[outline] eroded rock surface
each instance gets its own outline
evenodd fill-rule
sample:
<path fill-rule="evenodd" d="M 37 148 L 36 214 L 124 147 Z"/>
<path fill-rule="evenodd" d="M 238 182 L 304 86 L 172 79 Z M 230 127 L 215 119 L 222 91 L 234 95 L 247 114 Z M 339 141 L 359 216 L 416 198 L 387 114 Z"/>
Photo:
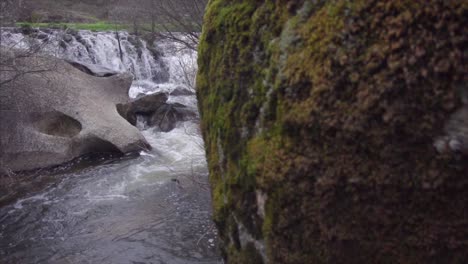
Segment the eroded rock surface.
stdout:
<path fill-rule="evenodd" d="M 118 114 L 116 105 L 129 102 L 128 91 L 133 78 L 128 74 L 117 74 L 113 73 L 111 77 L 96 77 L 83 71 L 79 70 L 67 62 L 56 58 L 36 54 L 31 56 L 22 56 L 22 51 L 1 49 L 1 57 L 3 61 L 0 71 L 2 81 L 11 80 L 0 87 L 0 136 L 1 142 L 0 155 L 0 164 L 3 169 L 15 171 L 35 169 L 60 164 L 82 155 L 97 152 L 117 152 L 126 153 L 148 148 L 149 145 L 139 131 Z"/>
<path fill-rule="evenodd" d="M 435 263 L 464 263 L 468 258 L 468 168 L 468 160 L 465 151 L 441 153 L 433 146 L 436 139 L 447 135 L 449 147 L 456 150 L 466 137 L 466 115 L 459 90 L 467 88 L 468 5 L 466 1 L 343 1 L 230 1 L 220 0 L 209 2 L 199 52 L 199 69 L 197 85 L 203 135 L 206 144 L 214 204 L 214 215 L 223 243 L 223 253 L 229 263 Z"/>

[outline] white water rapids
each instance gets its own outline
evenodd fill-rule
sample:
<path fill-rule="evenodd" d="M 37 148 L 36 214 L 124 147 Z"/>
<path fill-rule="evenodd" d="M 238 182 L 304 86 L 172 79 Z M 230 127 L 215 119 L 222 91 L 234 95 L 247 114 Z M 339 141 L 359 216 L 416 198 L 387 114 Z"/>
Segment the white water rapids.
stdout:
<path fill-rule="evenodd" d="M 111 264 L 146 263 L 221 263 L 216 247 L 217 235 L 211 219 L 211 203 L 207 181 L 207 166 L 198 124 L 192 121 L 179 123 L 175 129 L 166 133 L 148 129 L 142 132 L 154 150 L 140 153 L 138 157 L 126 157 L 109 160 L 85 160 L 77 164 L 70 164 L 73 170 L 39 173 L 33 176 L 37 186 L 21 190 L 14 201 L 0 207 L 0 263 L 107 263 Z M 1 31 L 1 44 L 18 48 L 29 48 L 35 45 L 42 45 L 43 50 L 60 57 L 103 66 L 118 71 L 130 71 L 135 77 L 130 93 L 131 97 L 160 91 L 169 92 L 179 87 L 191 88 L 196 67 L 196 53 L 184 49 L 172 42 L 156 42 L 150 45 L 124 32 L 119 32 L 121 51 L 115 32 L 103 32 L 77 31 L 64 37 L 62 31 L 51 30 L 35 32 L 31 38 L 13 29 L 5 29 Z M 168 99 L 196 109 L 196 99 L 194 95 L 182 96 L 172 96 Z"/>

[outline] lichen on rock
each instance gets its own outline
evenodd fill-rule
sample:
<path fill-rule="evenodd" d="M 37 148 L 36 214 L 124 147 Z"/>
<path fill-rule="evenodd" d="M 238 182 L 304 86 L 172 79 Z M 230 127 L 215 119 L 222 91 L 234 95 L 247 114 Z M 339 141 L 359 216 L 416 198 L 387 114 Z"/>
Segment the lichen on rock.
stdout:
<path fill-rule="evenodd" d="M 465 212 L 468 202 L 467 153 L 439 153 L 433 143 L 450 132 L 464 106 L 459 90 L 467 85 L 468 4 L 464 1 L 448 0 L 412 1 L 408 0 L 308 1 L 237 1 L 211 0 L 208 6 L 199 52 L 197 90 L 212 187 L 214 215 L 223 242 L 222 249 L 228 263 L 461 263 L 468 258 L 468 217 Z M 251 243 L 241 243 L 242 232 L 248 232 Z M 461 121 L 455 131 L 468 131 Z M 265 253 L 261 249 L 255 241 L 264 241 Z"/>

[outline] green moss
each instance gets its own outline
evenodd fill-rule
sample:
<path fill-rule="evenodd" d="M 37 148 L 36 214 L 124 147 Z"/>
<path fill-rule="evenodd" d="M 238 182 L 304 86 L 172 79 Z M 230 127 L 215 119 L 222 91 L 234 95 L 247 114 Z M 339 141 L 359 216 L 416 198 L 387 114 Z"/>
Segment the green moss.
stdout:
<path fill-rule="evenodd" d="M 450 190 L 451 179 L 459 184 L 464 175 L 432 150 L 432 140 L 440 134 L 445 118 L 460 104 L 453 87 L 467 74 L 461 64 L 466 35 L 466 5 L 457 1 L 443 1 L 432 0 L 427 3 L 406 0 L 384 1 L 241 1 L 212 0 L 208 6 L 199 52 L 198 96 L 212 184 L 215 216 L 225 247 L 229 263 L 243 263 L 246 250 L 233 241 L 234 215 L 256 239 L 266 239 L 268 259 L 274 263 L 404 263 L 436 263 L 420 248 L 431 248 L 440 256 L 461 251 L 439 249 L 436 242 L 422 239 L 421 234 L 428 232 L 445 242 L 462 241 L 451 235 L 440 235 L 435 225 L 428 223 L 422 228 L 416 225 L 416 219 L 430 217 L 430 210 L 446 211 L 447 203 L 463 204 L 465 192 L 454 188 L 452 193 L 438 193 L 444 197 L 431 204 L 431 192 L 420 188 L 411 201 L 404 202 L 404 196 L 433 180 Z M 268 195 L 264 217 L 259 216 L 255 197 L 257 189 Z M 447 227 L 455 223 L 447 215 L 460 215 L 458 210 L 442 215 Z M 384 232 L 395 225 L 405 227 L 390 234 Z M 446 72 L 439 65 L 449 65 Z M 448 54 L 454 58 L 446 62 Z"/>
<path fill-rule="evenodd" d="M 230 256 L 230 263 L 254 264 L 262 264 L 264 263 L 261 256 L 256 250 L 253 244 L 249 243 L 246 247 L 245 249 L 239 250 L 234 247 L 230 247 L 228 251 L 228 255 Z"/>
<path fill-rule="evenodd" d="M 215 222 L 220 223 L 224 222 L 227 214 L 225 206 L 226 204 L 226 198 L 225 194 L 226 192 L 225 188 L 226 187 L 221 184 L 219 184 L 213 189 L 212 196 L 214 211 L 215 212 L 213 216 Z"/>

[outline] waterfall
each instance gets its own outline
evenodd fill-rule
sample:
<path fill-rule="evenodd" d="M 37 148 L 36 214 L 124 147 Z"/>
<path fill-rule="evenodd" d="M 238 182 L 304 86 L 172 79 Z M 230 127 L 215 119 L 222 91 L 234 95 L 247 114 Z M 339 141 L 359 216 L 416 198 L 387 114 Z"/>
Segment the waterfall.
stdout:
<path fill-rule="evenodd" d="M 183 86 L 188 89 L 193 89 L 196 70 L 196 52 L 185 49 L 179 44 L 165 40 L 157 40 L 152 43 L 148 43 L 142 39 L 124 31 L 108 32 L 93 32 L 85 30 L 68 30 L 34 29 L 26 34 L 17 28 L 1 28 L 0 33 L 0 42 L 2 46 L 24 49 L 33 49 L 38 46 L 42 52 L 62 58 L 74 61 L 102 66 L 118 72 L 130 72 L 134 77 L 134 82 L 129 96 L 134 97 L 141 93 L 146 94 L 158 91 L 169 92 L 177 87 Z"/>

